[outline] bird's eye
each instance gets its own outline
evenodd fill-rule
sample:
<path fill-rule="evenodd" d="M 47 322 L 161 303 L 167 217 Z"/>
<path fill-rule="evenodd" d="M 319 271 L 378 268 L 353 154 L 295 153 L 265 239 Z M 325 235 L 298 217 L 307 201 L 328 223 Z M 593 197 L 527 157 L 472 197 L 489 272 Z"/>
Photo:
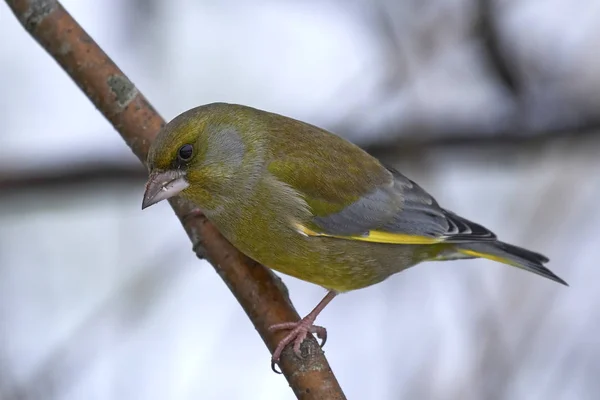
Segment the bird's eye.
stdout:
<path fill-rule="evenodd" d="M 178 158 L 182 161 L 186 162 L 190 160 L 192 158 L 193 152 L 193 146 L 189 144 L 184 144 L 178 151 Z"/>

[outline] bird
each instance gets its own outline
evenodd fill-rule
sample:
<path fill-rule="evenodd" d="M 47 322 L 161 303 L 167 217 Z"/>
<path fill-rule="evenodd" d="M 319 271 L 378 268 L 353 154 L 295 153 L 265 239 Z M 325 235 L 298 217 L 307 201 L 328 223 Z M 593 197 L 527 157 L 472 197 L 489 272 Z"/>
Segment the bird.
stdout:
<path fill-rule="evenodd" d="M 379 283 L 393 275 L 422 262 L 480 258 L 492 260 L 531 272 L 567 286 L 566 282 L 544 266 L 550 260 L 544 255 L 500 241 L 492 231 L 440 206 L 430 194 L 415 182 L 342 137 L 313 125 L 282 115 L 238 104 L 212 103 L 193 108 L 178 115 L 163 127 L 151 144 L 146 161 L 149 173 L 142 202 L 142 209 L 174 196 L 180 196 L 192 202 L 239 251 L 266 267 L 323 287 L 328 292 L 314 309 L 299 321 L 271 325 L 270 331 L 288 331 L 272 354 L 271 364 L 274 370 L 285 347 L 291 344 L 295 354 L 300 356 L 300 347 L 308 334 L 315 334 L 324 344 L 327 338 L 326 328 L 314 324 L 318 315 L 338 294 L 360 289 Z"/>

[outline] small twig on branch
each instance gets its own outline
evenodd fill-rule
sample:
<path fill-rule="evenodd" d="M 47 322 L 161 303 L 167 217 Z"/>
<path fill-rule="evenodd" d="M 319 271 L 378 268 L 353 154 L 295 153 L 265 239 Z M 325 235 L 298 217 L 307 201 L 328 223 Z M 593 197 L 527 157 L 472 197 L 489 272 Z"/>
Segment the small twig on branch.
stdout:
<path fill-rule="evenodd" d="M 6 0 L 9 6 L 24 27 L 61 66 L 121 135 L 137 157 L 144 163 L 151 142 L 165 122 L 132 83 L 56 0 Z M 180 199 L 172 199 L 170 203 L 183 224 L 194 245 L 201 243 L 204 249 L 202 253 L 211 263 L 238 300 L 272 353 L 283 333 L 270 333 L 267 328 L 273 324 L 299 320 L 299 316 L 291 304 L 283 285 L 271 271 L 245 257 L 221 236 L 213 225 L 204 218 L 183 219 L 194 209 L 190 204 Z M 295 356 L 292 351 L 284 351 L 280 365 L 281 369 L 297 397 L 303 399 L 345 399 L 344 395 L 327 361 L 313 337 L 302 345 L 302 353 L 309 356 L 302 359 Z"/>

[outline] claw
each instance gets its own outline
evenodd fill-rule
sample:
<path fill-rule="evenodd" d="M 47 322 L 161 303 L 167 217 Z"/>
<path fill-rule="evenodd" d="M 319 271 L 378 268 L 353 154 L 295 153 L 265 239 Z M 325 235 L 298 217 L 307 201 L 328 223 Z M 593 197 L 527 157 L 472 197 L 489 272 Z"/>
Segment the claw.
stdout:
<path fill-rule="evenodd" d="M 278 365 L 278 361 L 276 362 L 273 358 L 271 361 L 271 367 L 272 371 L 276 373 L 277 374 L 281 374 L 283 373 L 279 370 L 277 370 L 276 366 Z"/>
<path fill-rule="evenodd" d="M 313 331 L 310 332 L 316 334 L 317 338 L 321 339 L 320 347 L 323 348 L 325 344 L 327 341 L 327 331 L 325 328 L 318 326 L 313 326 Z"/>
<path fill-rule="evenodd" d="M 325 343 L 327 336 L 326 328 L 319 326 L 312 325 L 312 318 L 305 318 L 298 322 L 291 322 L 272 325 L 268 330 L 272 332 L 282 330 L 290 330 L 290 332 L 281 340 L 273 353 L 271 365 L 274 372 L 279 373 L 275 368 L 275 365 L 279 362 L 281 354 L 286 346 L 291 343 L 293 343 L 293 350 L 297 357 L 302 358 L 301 345 L 309 333 L 314 334 L 321 340 L 320 346 L 322 347 Z"/>
<path fill-rule="evenodd" d="M 314 334 L 321 340 L 320 347 L 324 346 L 327 340 L 327 332 L 325 328 L 321 326 L 317 326 L 313 324 L 317 316 L 336 295 L 336 291 L 329 291 L 325 297 L 321 301 L 312 311 L 298 322 L 291 322 L 281 323 L 273 325 L 268 328 L 269 332 L 273 332 L 281 330 L 291 330 L 278 344 L 272 355 L 271 364 L 272 371 L 281 375 L 282 371 L 278 371 L 275 367 L 279 362 L 283 349 L 289 344 L 293 342 L 293 350 L 297 357 L 302 358 L 301 349 L 301 345 L 309 333 Z"/>

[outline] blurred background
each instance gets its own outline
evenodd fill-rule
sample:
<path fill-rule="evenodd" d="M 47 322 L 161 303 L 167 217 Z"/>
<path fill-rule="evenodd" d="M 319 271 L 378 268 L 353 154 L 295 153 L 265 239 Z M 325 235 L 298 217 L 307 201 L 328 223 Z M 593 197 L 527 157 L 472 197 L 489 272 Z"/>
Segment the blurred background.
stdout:
<path fill-rule="evenodd" d="M 132 0 L 64 1 L 64 5 L 168 120 L 196 105 L 218 101 L 241 103 L 294 117 L 326 128 L 348 138 L 416 180 L 449 209 L 489 227 L 503 239 L 548 254 L 552 270 L 572 285 L 569 289 L 522 271 L 483 260 L 423 264 L 373 287 L 337 297 L 317 321 L 330 331 L 325 354 L 350 399 L 600 399 L 600 247 L 600 178 L 600 2 L 593 0 L 259 0 L 251 1 Z M 209 264 L 196 260 L 181 226 L 166 203 L 140 211 L 145 172 L 118 135 L 53 60 L 22 29 L 4 2 L 0 6 L 0 399 L 293 399 L 285 379 L 271 372 L 267 350 L 238 304 Z M 306 314 L 323 297 L 324 289 L 284 276 L 299 314 Z"/>

